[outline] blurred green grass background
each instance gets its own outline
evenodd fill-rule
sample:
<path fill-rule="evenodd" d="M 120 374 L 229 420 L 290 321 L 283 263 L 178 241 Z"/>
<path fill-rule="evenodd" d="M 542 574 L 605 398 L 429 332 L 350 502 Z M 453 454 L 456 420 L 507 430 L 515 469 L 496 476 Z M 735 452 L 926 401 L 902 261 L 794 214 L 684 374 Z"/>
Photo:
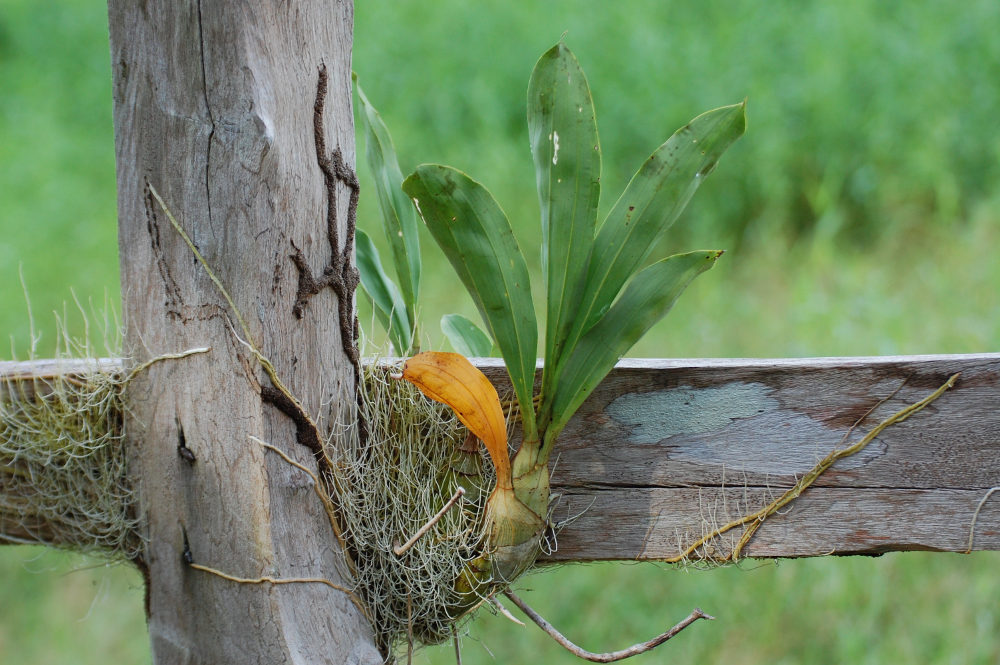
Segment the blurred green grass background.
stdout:
<path fill-rule="evenodd" d="M 524 121 L 526 81 L 537 56 L 563 34 L 583 65 L 594 93 L 605 161 L 603 206 L 607 209 L 642 160 L 675 129 L 705 109 L 749 97 L 749 132 L 725 157 L 675 228 L 671 248 L 728 247 L 720 266 L 696 282 L 672 314 L 633 351 L 633 355 L 707 357 L 953 353 L 997 350 L 999 343 L 1000 223 L 1000 3 L 990 0 L 896 4 L 866 0 L 730 3 L 721 0 L 515 3 L 405 3 L 371 0 L 357 3 L 354 68 L 394 134 L 404 173 L 423 160 L 452 164 L 488 185 L 506 209 L 537 276 L 537 205 Z M 548 570 L 523 581 L 529 599 L 565 632 L 592 650 L 617 648 L 652 635 L 699 605 L 721 621 L 694 626 L 669 645 L 634 662 L 849 663 L 1000 663 L 1000 556 L 911 553 L 869 558 L 803 560 L 702 572 L 679 572 L 648 565 L 597 564 Z M 13 339 L 9 355 L 25 356 L 30 336 L 19 270 L 30 290 L 42 355 L 52 352 L 55 312 L 75 295 L 85 305 L 118 299 L 114 161 L 105 6 L 91 1 L 0 2 L 0 331 Z M 148 663 L 140 578 L 127 568 L 105 568 L 74 556 L 32 548 L 0 547 L 0 663 Z M 483 613 L 464 642 L 465 663 L 575 662 L 539 632 Z M 436 322 L 447 311 L 475 312 L 425 234 L 424 345 L 442 346 Z M 431 648 L 418 653 L 417 663 L 451 663 L 450 648 Z M 374 199 L 364 190 L 360 224 L 376 231 Z"/>

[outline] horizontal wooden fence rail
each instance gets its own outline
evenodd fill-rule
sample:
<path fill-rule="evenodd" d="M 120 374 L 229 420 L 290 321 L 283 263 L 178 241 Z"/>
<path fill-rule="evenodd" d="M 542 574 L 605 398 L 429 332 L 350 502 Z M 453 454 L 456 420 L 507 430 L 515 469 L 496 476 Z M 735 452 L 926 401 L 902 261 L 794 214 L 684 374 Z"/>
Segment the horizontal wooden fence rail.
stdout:
<path fill-rule="evenodd" d="M 753 557 L 795 557 L 834 554 L 870 554 L 906 550 L 967 551 L 1000 549 L 1000 493 L 990 495 L 1000 482 L 1000 354 L 866 358 L 670 360 L 623 360 L 583 406 L 560 438 L 553 467 L 554 522 L 566 522 L 547 561 L 658 560 L 672 557 L 693 540 L 724 523 L 760 508 L 792 485 L 828 453 L 858 439 L 882 420 L 933 392 L 955 373 L 961 373 L 955 385 L 927 408 L 884 431 L 862 451 L 837 463 L 797 500 L 765 521 L 743 553 Z M 23 386 L 30 378 L 93 370 L 95 361 L 36 361 L 27 363 L 0 363 L 0 384 Z M 478 359 L 477 363 L 502 392 L 507 389 L 506 373 L 499 359 Z M 698 553 L 702 556 L 724 552 L 739 534 L 738 529 Z M 117 367 L 117 360 L 100 361 L 104 370 Z"/>

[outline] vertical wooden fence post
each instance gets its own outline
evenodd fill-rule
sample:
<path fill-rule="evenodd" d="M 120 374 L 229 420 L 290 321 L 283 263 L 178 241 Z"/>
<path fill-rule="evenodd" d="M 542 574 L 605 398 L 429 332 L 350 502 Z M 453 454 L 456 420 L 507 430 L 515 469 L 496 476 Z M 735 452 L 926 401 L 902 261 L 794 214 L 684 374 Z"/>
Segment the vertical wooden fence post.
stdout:
<path fill-rule="evenodd" d="M 148 540 L 140 563 L 147 571 L 149 624 L 155 663 L 381 663 L 365 618 L 347 595 L 322 584 L 239 584 L 188 567 L 186 558 L 240 577 L 318 577 L 341 581 L 344 560 L 309 477 L 250 439 L 259 436 L 315 470 L 312 454 L 296 442 L 295 424 L 260 396 L 271 384 L 241 338 L 244 334 L 216 287 L 148 193 L 155 186 L 231 294 L 260 350 L 272 360 L 282 378 L 327 431 L 353 418 L 355 372 L 345 348 L 354 340 L 351 282 L 303 298 L 294 254 L 318 277 L 331 265 L 350 278 L 336 257 L 350 257 L 348 224 L 354 157 L 350 88 L 353 6 L 349 0 L 243 3 L 220 0 L 109 0 L 118 185 L 119 230 L 126 355 L 132 365 L 162 354 L 209 346 L 211 353 L 156 364 L 130 384 L 128 421 L 131 473 L 137 481 Z M 328 92 L 322 102 L 324 154 L 338 156 L 321 168 L 314 136 L 315 105 L 321 70 L 328 76 Z"/>

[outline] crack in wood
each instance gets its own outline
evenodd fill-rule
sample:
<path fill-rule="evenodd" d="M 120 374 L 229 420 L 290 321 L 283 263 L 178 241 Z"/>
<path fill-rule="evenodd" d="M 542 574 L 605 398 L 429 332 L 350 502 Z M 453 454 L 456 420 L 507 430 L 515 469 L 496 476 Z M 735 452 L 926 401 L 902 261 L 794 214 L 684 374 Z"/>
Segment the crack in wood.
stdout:
<path fill-rule="evenodd" d="M 201 0 L 197 2 L 197 17 L 199 48 L 199 56 L 202 73 L 202 89 L 205 108 L 211 128 L 207 139 L 204 180 L 205 186 L 206 208 L 209 228 L 212 228 L 212 210 L 211 203 L 210 170 L 213 140 L 216 126 L 208 96 L 207 66 L 205 56 L 205 42 Z"/>
<path fill-rule="evenodd" d="M 182 318 L 181 309 L 184 305 L 182 295 L 179 287 L 171 272 L 163 250 L 159 224 L 156 214 L 156 208 L 149 185 L 148 179 L 144 184 L 144 203 L 147 232 L 149 236 L 153 258 L 165 289 L 166 298 L 165 309 L 169 318 Z"/>
<path fill-rule="evenodd" d="M 177 451 L 179 456 L 190 465 L 193 465 L 197 460 L 197 459 L 194 453 L 187 445 L 187 440 L 181 423 L 178 417 L 175 416 L 176 429 L 177 429 L 178 442 Z"/>
<path fill-rule="evenodd" d="M 156 212 L 157 207 L 150 188 L 148 180 L 146 179 L 144 189 L 144 205 L 146 217 L 146 226 L 154 261 L 163 284 L 166 297 L 165 308 L 167 317 L 184 324 L 193 321 L 205 322 L 218 318 L 229 319 L 228 314 L 224 308 L 217 304 L 207 303 L 195 306 L 186 304 L 180 287 L 173 275 L 163 247 L 163 243 L 160 232 L 160 222 Z"/>
<path fill-rule="evenodd" d="M 785 485 L 792 485 L 792 482 L 776 482 L 771 484 L 725 483 L 646 484 L 634 484 L 623 481 L 603 482 L 596 481 L 587 483 L 571 484 L 563 484 L 553 483 L 551 487 L 553 492 L 561 492 L 564 498 L 577 497 L 589 497 L 599 492 L 674 490 L 713 490 L 726 491 L 733 490 L 768 491 L 773 492 L 781 489 Z M 812 487 L 821 488 L 826 491 L 858 492 L 863 491 L 934 492 L 940 491 L 947 492 L 989 491 L 990 487 L 949 486 L 943 485 L 937 486 L 867 485 L 855 485 L 845 486 L 817 481 Z"/>

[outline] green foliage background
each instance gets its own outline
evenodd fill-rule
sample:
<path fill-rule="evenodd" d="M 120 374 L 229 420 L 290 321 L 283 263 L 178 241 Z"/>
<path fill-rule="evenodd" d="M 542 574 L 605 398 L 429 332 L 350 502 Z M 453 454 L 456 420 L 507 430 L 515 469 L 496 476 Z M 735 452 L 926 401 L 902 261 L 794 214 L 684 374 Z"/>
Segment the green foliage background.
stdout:
<path fill-rule="evenodd" d="M 969 352 L 996 350 L 1000 342 L 1000 263 L 992 257 L 1000 241 L 1000 39 L 1000 5 L 993 0 L 891 4 L 869 0 L 733 3 L 720 0 L 514 3 L 403 3 L 369 0 L 357 2 L 354 68 L 393 132 L 404 174 L 419 162 L 436 161 L 462 168 L 487 185 L 505 207 L 537 276 L 538 211 L 524 119 L 526 83 L 534 61 L 565 31 L 591 82 L 602 140 L 605 192 L 620 192 L 634 168 L 675 129 L 704 109 L 749 98 L 749 132 L 723 159 L 676 226 L 676 248 L 729 247 L 718 268 L 692 285 L 670 316 L 632 353 L 650 356 L 775 356 Z M 557 625 L 591 649 L 615 648 L 644 639 L 699 605 L 721 620 L 695 626 L 659 653 L 635 661 L 778 663 L 994 663 L 1000 661 L 1000 582 L 997 553 L 972 555 L 902 554 L 873 559 L 820 559 L 688 573 L 635 565 L 570 566 L 525 579 L 526 596 Z M 113 145 L 105 6 L 100 3 L 67 0 L 42 6 L 25 0 L 5 0 L 0 6 L 0 332 L 13 338 L 12 352 L 23 357 L 30 339 L 19 268 L 30 291 L 43 353 L 51 353 L 54 329 L 50 314 L 76 293 L 85 306 L 118 300 Z M 148 663 L 139 578 L 126 568 L 64 571 L 90 564 L 75 557 L 14 547 L 0 549 L 0 663 Z M 532 627 L 520 628 L 487 613 L 472 626 L 465 662 L 523 662 L 573 662 Z M 443 347 L 435 321 L 447 311 L 475 314 L 437 250 L 425 235 L 424 347 Z M 362 198 L 362 222 L 377 238 L 376 206 L 369 192 Z M 450 662 L 448 649 L 428 649 L 417 662 Z"/>

